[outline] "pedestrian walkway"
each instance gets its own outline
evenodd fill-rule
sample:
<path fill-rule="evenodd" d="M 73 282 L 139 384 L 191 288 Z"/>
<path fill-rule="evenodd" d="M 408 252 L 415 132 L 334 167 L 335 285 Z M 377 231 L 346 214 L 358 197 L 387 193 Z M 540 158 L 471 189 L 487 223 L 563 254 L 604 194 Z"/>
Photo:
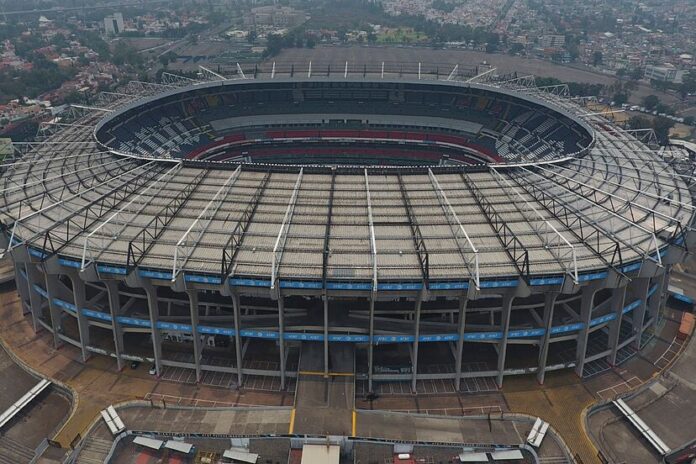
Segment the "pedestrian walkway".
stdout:
<path fill-rule="evenodd" d="M 336 344 L 331 346 L 330 359 L 331 374 L 327 378 L 316 373 L 323 372 L 323 345 L 318 343 L 304 342 L 301 349 L 300 370 L 296 393 L 294 424 L 292 432 L 313 434 L 350 436 L 353 432 L 353 418 L 355 391 L 353 371 L 354 367 L 354 346 L 347 344 Z"/>

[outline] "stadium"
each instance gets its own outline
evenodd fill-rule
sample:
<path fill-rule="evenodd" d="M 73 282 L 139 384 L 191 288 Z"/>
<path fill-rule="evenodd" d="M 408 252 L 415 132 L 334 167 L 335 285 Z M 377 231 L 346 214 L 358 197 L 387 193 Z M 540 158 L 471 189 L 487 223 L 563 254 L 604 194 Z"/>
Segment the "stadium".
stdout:
<path fill-rule="evenodd" d="M 671 266 L 684 260 L 694 241 L 692 226 L 694 205 L 687 181 L 692 172 L 641 138 L 560 91 L 526 86 L 523 80 L 427 79 L 409 75 L 272 75 L 195 82 L 183 79 L 163 84 L 131 83 L 124 93 L 104 93 L 97 105 L 73 107 L 72 116 L 51 125 L 40 142 L 27 144 L 16 163 L 6 165 L 3 175 L 3 246 L 14 260 L 20 297 L 36 328 L 51 331 L 56 348 L 65 343 L 79 347 L 85 360 L 93 355 L 112 356 L 121 368 L 131 361 L 151 362 L 157 375 L 171 366 L 191 370 L 199 380 L 207 371 L 233 374 L 241 387 L 249 376 L 276 377 L 284 390 L 297 377 L 303 352 L 321 352 L 318 371 L 329 374 L 335 353 L 348 354 L 366 393 L 387 382 L 402 382 L 417 392 L 420 380 L 440 379 L 459 390 L 466 379 L 484 379 L 500 388 L 506 375 L 535 374 L 540 383 L 549 371 L 571 369 L 585 377 L 626 360 L 647 343 L 660 316 Z"/>

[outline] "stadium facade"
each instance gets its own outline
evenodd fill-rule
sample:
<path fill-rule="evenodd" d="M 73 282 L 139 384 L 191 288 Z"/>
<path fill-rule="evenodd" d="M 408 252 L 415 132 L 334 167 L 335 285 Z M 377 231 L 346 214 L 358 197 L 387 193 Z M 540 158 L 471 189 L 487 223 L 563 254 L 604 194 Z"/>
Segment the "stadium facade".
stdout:
<path fill-rule="evenodd" d="M 483 83 L 362 76 L 275 77 L 161 85 L 133 82 L 123 94 L 104 94 L 99 105 L 74 108 L 74 119 L 57 123 L 41 142 L 22 146 L 22 157 L 4 167 L 2 216 L 5 246 L 14 260 L 21 303 L 37 329 L 51 331 L 56 346 L 66 343 L 79 347 L 85 360 L 93 354 L 113 356 L 121 368 L 127 360 L 151 360 L 159 374 L 169 366 L 192 369 L 198 379 L 208 371 L 237 374 L 240 385 L 248 374 L 280 377 L 283 387 L 297 372 L 303 345 L 323 346 L 324 372 L 329 373 L 334 346 L 354 352 L 356 373 L 372 392 L 377 381 L 405 381 L 415 390 L 420 379 L 444 379 L 459 388 L 463 379 L 489 377 L 501 385 L 506 375 L 535 373 L 540 383 L 551 370 L 572 369 L 580 376 L 623 361 L 647 343 L 661 314 L 670 266 L 683 260 L 693 244 L 693 203 L 687 171 L 579 101 L 512 81 Z"/>

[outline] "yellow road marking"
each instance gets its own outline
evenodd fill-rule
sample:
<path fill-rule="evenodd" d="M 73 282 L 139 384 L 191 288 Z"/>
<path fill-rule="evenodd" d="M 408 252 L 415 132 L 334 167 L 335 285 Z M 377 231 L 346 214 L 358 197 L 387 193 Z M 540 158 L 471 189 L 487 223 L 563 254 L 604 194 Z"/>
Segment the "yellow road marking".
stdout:
<path fill-rule="evenodd" d="M 356 429 L 357 419 L 357 415 L 355 410 L 353 410 L 352 413 L 352 434 L 351 436 L 355 437 L 356 435 Z"/>
<path fill-rule="evenodd" d="M 293 434 L 295 418 L 295 415 L 296 411 L 294 407 L 291 411 L 289 429 L 289 434 Z"/>

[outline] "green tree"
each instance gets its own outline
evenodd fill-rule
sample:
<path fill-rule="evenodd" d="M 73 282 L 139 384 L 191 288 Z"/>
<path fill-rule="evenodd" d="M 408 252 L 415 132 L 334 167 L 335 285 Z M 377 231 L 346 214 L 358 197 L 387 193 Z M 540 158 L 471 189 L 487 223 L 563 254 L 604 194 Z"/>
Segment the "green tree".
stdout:
<path fill-rule="evenodd" d="M 647 109 L 652 110 L 660 103 L 659 99 L 656 95 L 652 94 L 643 98 L 643 106 Z"/>
<path fill-rule="evenodd" d="M 593 54 L 593 66 L 599 66 L 603 61 L 603 53 L 600 51 L 595 51 Z"/>

